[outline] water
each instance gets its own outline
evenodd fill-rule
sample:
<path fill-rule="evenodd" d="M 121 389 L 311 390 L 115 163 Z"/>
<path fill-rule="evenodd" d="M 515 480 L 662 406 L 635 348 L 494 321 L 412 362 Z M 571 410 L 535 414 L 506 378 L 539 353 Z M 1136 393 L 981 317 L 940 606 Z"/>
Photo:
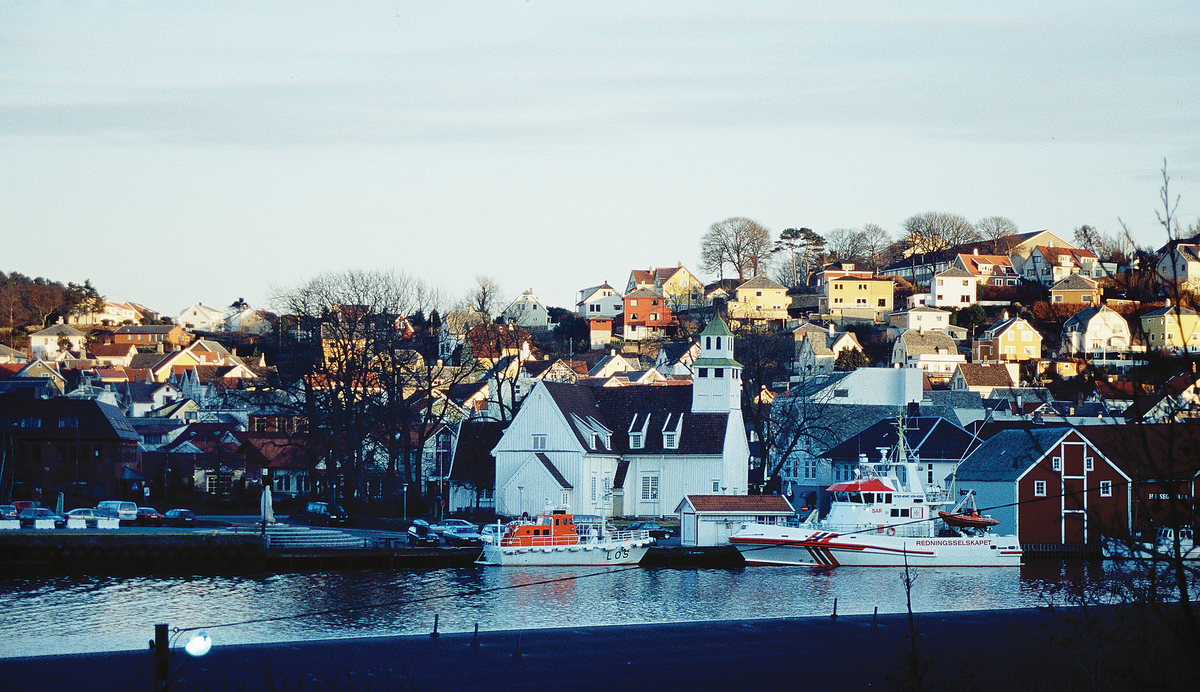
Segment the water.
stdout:
<path fill-rule="evenodd" d="M 836 597 L 839 615 L 905 612 L 903 569 L 885 568 L 758 567 L 741 569 L 549 568 L 477 567 L 461 569 L 328 571 L 250 576 L 160 577 L 79 576 L 22 578 L 0 577 L 0 610 L 10 626 L 0 641 L 0 657 L 146 648 L 156 622 L 182 628 L 207 627 L 217 646 L 226 644 L 429 633 L 436 613 L 441 633 L 497 630 L 829 615 Z M 1019 568 L 929 568 L 914 570 L 913 609 L 919 612 L 1019 608 L 1063 603 L 1067 595 L 1110 580 L 1120 570 L 1116 563 L 1036 561 Z"/>

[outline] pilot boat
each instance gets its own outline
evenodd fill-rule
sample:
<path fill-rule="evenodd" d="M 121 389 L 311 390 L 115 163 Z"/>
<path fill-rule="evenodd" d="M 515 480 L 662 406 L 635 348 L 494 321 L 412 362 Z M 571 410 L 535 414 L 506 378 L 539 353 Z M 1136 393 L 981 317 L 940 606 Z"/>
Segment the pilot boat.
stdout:
<path fill-rule="evenodd" d="M 962 502 L 953 505 L 953 492 L 923 485 L 917 463 L 907 458 L 902 435 L 893 456 L 861 464 L 856 479 L 827 487 L 833 498 L 830 510 L 822 521 L 814 510 L 800 525 L 743 524 L 729 539 L 749 565 L 894 566 L 1020 566 L 1022 553 L 1017 537 L 992 535 L 990 529 L 999 522 L 964 508 L 969 500 L 974 507 L 973 493 L 967 492 Z"/>
<path fill-rule="evenodd" d="M 534 520 L 514 521 L 502 526 L 496 537 L 483 545 L 483 551 L 476 564 L 533 566 L 616 565 L 637 565 L 654 541 L 647 531 L 608 531 L 603 521 L 596 523 L 576 523 L 573 515 L 562 509 L 554 509 L 538 515 Z"/>

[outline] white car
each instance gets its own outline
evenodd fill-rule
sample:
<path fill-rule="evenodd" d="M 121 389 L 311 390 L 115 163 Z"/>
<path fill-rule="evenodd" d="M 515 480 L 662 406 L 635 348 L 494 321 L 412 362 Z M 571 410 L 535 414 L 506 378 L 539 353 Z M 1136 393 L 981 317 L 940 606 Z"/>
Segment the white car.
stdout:
<path fill-rule="evenodd" d="M 478 531 L 478 527 L 467 521 L 459 519 L 444 519 L 432 525 L 431 529 L 440 536 L 448 528 L 465 528 Z"/>

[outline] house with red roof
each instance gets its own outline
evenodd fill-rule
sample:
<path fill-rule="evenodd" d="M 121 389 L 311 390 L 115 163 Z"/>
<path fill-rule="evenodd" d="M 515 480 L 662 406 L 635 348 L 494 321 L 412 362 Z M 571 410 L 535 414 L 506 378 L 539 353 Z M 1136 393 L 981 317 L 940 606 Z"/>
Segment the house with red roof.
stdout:
<path fill-rule="evenodd" d="M 736 496 L 717 494 L 695 494 L 685 496 L 674 510 L 680 520 L 680 538 L 682 546 L 714 546 L 728 543 L 728 539 L 743 523 L 752 522 L 771 524 L 784 524 L 795 518 L 795 510 L 788 498 L 778 495 L 754 495 Z"/>

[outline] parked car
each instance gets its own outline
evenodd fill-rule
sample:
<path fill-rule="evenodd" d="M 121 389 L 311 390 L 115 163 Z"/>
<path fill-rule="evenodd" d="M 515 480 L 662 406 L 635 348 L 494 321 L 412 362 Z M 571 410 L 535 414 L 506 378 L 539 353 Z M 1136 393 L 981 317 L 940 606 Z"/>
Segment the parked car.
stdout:
<path fill-rule="evenodd" d="M 409 546 L 426 547 L 435 547 L 439 545 L 439 537 L 432 529 L 427 521 L 418 518 L 407 530 Z"/>
<path fill-rule="evenodd" d="M 15 519 L 18 517 L 19 511 L 15 505 L 0 505 L 0 519 Z"/>
<path fill-rule="evenodd" d="M 33 502 L 28 500 L 14 500 L 12 504 L 16 508 L 18 513 L 24 510 L 34 506 Z"/>
<path fill-rule="evenodd" d="M 671 530 L 666 528 L 655 522 L 635 522 L 629 525 L 628 529 L 632 531 L 648 531 L 650 536 L 657 539 L 664 539 L 671 538 L 673 534 Z"/>
<path fill-rule="evenodd" d="M 136 522 L 140 525 L 160 525 L 164 523 L 164 517 L 154 508 L 142 506 L 136 510 Z"/>
<path fill-rule="evenodd" d="M 440 535 L 444 533 L 449 528 L 465 528 L 478 531 L 478 527 L 467 521 L 459 519 L 443 519 L 430 527 L 434 532 Z"/>
<path fill-rule="evenodd" d="M 36 520 L 40 520 L 53 519 L 55 528 L 64 528 L 66 524 L 66 518 L 56 514 L 48 508 L 42 507 L 30 507 L 20 512 L 19 517 L 22 528 L 32 528 Z"/>
<path fill-rule="evenodd" d="M 503 525 L 496 523 L 483 525 L 481 532 L 481 538 L 482 542 L 492 544 L 496 543 L 503 529 Z"/>
<path fill-rule="evenodd" d="M 191 510 L 178 508 L 168 510 L 163 514 L 164 522 L 176 527 L 183 527 L 194 526 L 196 519 L 195 515 Z"/>
<path fill-rule="evenodd" d="M 446 527 L 442 533 L 442 538 L 448 545 L 459 546 L 479 546 L 482 542 L 482 536 L 475 528 L 461 527 Z"/>
<path fill-rule="evenodd" d="M 85 520 L 86 524 L 89 528 L 96 528 L 98 519 L 105 516 L 94 508 L 77 508 L 71 510 L 66 513 L 66 518 L 79 518 Z"/>
<path fill-rule="evenodd" d="M 301 514 L 301 518 L 311 525 L 323 525 L 327 526 L 336 524 L 343 525 L 350 523 L 350 514 L 339 505 L 325 502 L 309 502 Z"/>
<path fill-rule="evenodd" d="M 137 517 L 137 505 L 129 501 L 122 501 L 110 500 L 100 502 L 96 508 L 107 517 L 116 517 L 120 522 L 131 523 L 136 521 Z"/>

